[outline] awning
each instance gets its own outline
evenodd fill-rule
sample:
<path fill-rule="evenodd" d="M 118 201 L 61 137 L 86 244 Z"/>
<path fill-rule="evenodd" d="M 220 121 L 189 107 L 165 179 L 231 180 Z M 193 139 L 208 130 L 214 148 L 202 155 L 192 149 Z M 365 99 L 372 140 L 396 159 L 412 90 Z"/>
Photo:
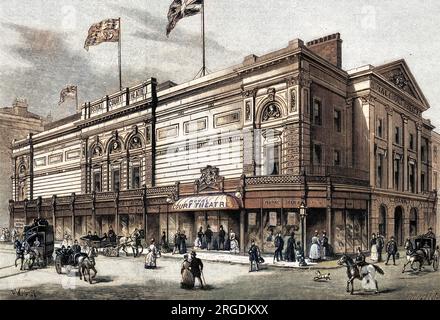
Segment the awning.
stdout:
<path fill-rule="evenodd" d="M 224 194 L 220 195 L 200 196 L 187 197 L 179 199 L 173 204 L 172 209 L 174 211 L 184 211 L 207 210 L 235 210 L 239 209 L 239 205 L 236 199 L 229 195 Z"/>

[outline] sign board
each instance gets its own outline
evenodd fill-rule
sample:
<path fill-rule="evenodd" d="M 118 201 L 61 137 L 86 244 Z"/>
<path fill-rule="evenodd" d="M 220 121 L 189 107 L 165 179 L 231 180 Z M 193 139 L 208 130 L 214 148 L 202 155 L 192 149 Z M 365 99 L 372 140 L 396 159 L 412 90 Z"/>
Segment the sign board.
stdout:
<path fill-rule="evenodd" d="M 198 196 L 183 198 L 178 200 L 173 204 L 172 209 L 175 211 L 182 211 L 205 210 L 224 210 L 239 209 L 238 203 L 232 196 L 226 195 L 217 195 L 213 196 Z"/>
<path fill-rule="evenodd" d="M 257 225 L 257 213 L 255 212 L 249 212 L 248 215 L 248 224 L 249 226 L 253 226 Z"/>
<path fill-rule="evenodd" d="M 277 226 L 277 212 L 269 212 L 269 226 Z"/>

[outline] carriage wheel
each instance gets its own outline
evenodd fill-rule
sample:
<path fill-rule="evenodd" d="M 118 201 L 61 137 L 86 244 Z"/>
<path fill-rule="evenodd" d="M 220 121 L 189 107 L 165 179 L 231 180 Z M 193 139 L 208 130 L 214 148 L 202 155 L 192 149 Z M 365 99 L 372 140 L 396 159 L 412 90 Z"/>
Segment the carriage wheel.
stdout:
<path fill-rule="evenodd" d="M 433 258 L 433 262 L 432 264 L 434 271 L 437 271 L 439 266 L 439 256 L 437 255 L 436 254 Z"/>
<path fill-rule="evenodd" d="M 55 260 L 55 268 L 57 273 L 60 274 L 62 273 L 62 268 L 61 257 L 59 256 L 57 256 Z"/>

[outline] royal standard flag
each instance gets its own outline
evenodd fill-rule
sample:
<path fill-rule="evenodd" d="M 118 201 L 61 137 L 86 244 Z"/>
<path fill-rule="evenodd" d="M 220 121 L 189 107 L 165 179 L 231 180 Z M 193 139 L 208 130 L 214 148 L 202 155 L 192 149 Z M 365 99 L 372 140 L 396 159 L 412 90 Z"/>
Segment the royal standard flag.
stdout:
<path fill-rule="evenodd" d="M 176 25 L 179 20 L 186 17 L 195 15 L 201 12 L 202 6 L 204 0 L 173 0 L 169 8 L 168 17 L 168 24 L 166 30 L 167 37 L 169 36 L 170 32 L 174 29 Z"/>
<path fill-rule="evenodd" d="M 72 85 L 68 85 L 60 91 L 60 100 L 57 105 L 62 105 L 60 104 L 64 103 L 66 97 L 70 97 L 72 98 L 76 97 L 77 91 L 77 86 Z"/>
<path fill-rule="evenodd" d="M 97 45 L 104 42 L 118 42 L 120 36 L 119 31 L 120 33 L 120 19 L 107 19 L 100 22 L 93 24 L 89 29 L 87 38 L 85 41 L 84 48 L 88 51 L 89 46 Z"/>

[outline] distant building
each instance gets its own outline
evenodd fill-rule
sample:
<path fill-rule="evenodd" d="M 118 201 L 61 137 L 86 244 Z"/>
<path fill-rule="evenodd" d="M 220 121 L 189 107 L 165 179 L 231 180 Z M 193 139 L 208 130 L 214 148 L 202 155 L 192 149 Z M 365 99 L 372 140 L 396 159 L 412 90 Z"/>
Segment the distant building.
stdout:
<path fill-rule="evenodd" d="M 107 232 L 110 225 L 120 234 L 127 234 L 140 227 L 144 229 L 148 238 L 159 238 L 163 230 L 171 241 L 176 230 L 185 230 L 191 245 L 201 225 L 205 230 L 208 223 L 216 236 L 220 225 L 238 236 L 241 250 L 246 249 L 253 238 L 266 253 L 274 250 L 273 235 L 280 230 L 285 236 L 294 230 L 299 241 L 303 230 L 308 245 L 315 231 L 326 231 L 336 252 L 355 253 L 357 246 L 368 251 L 370 234 L 379 232 L 388 238 L 394 235 L 400 245 L 407 238 L 425 232 L 435 219 L 435 195 L 431 183 L 432 169 L 431 138 L 433 126 L 421 116 L 430 107 L 405 61 L 401 60 L 375 67 L 370 65 L 347 71 L 342 69 L 341 35 L 333 34 L 306 43 L 296 38 L 283 49 L 261 56 L 249 55 L 240 64 L 183 84 L 166 83 L 157 85 L 154 79 L 84 104 L 80 114 L 53 124 L 43 132 L 14 143 L 15 177 L 11 218 L 31 220 L 42 215 L 55 225 L 57 241 L 67 232 L 77 238 L 88 231 Z M 306 205 L 305 229 L 301 230 L 300 203 Z"/>
<path fill-rule="evenodd" d="M 0 174 L 2 178 L 2 182 L 0 184 L 0 226 L 5 227 L 9 226 L 9 217 L 8 202 L 12 197 L 12 178 L 14 175 L 14 167 L 16 165 L 11 163 L 12 155 L 12 143 L 14 139 L 22 139 L 27 137 L 29 133 L 35 133 L 43 131 L 44 120 L 39 116 L 28 111 L 28 105 L 26 99 L 16 99 L 11 107 L 0 108 Z"/>
<path fill-rule="evenodd" d="M 431 225 L 435 230 L 437 238 L 437 241 L 440 241 L 440 218 L 439 220 L 440 212 L 439 194 L 440 188 L 440 134 L 434 131 L 433 130 L 432 139 L 432 173 L 433 171 L 432 178 L 432 187 L 436 192 L 437 199 L 436 212 L 436 217 L 435 221 L 430 221 Z"/>

